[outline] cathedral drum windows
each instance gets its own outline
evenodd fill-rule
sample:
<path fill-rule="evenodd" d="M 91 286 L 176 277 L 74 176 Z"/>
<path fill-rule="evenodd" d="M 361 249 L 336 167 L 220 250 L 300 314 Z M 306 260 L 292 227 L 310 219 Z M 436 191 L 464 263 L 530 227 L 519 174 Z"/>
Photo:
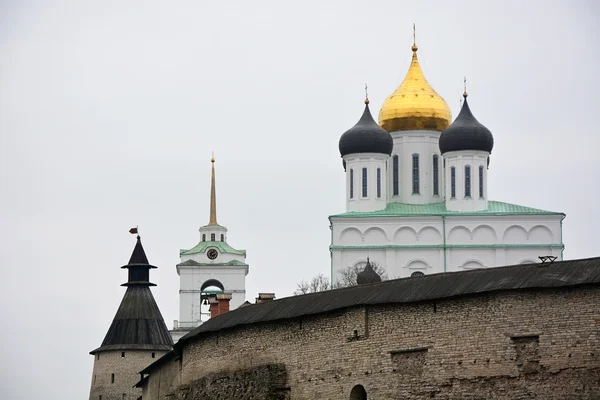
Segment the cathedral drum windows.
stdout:
<path fill-rule="evenodd" d="M 433 155 L 433 195 L 435 196 L 439 195 L 439 156 L 437 155 Z"/>
<path fill-rule="evenodd" d="M 353 169 L 350 169 L 349 184 L 349 197 L 351 200 L 354 196 L 354 174 Z"/>
<path fill-rule="evenodd" d="M 367 172 L 368 174 L 367 168 L 362 168 L 362 197 L 367 197 L 368 195 L 368 187 Z"/>
<path fill-rule="evenodd" d="M 412 194 L 419 194 L 420 192 L 419 170 L 419 155 L 417 154 L 413 154 L 412 157 Z"/>
<path fill-rule="evenodd" d="M 484 172 L 484 168 L 483 166 L 479 166 L 479 196 L 480 198 L 484 198 L 484 192 L 483 181 L 484 177 L 483 176 Z"/>
<path fill-rule="evenodd" d="M 393 158 L 393 194 L 394 196 L 399 195 L 399 159 L 398 155 L 394 155 Z"/>
<path fill-rule="evenodd" d="M 451 198 L 455 198 L 456 196 L 456 169 L 453 165 L 450 169 L 451 191 Z"/>
<path fill-rule="evenodd" d="M 377 189 L 376 187 L 377 193 L 377 198 L 381 198 L 381 168 L 377 168 Z"/>
<path fill-rule="evenodd" d="M 468 165 L 464 167 L 465 172 L 464 183 L 465 183 L 464 196 L 466 198 L 470 198 L 471 196 L 471 167 L 472 166 Z"/>

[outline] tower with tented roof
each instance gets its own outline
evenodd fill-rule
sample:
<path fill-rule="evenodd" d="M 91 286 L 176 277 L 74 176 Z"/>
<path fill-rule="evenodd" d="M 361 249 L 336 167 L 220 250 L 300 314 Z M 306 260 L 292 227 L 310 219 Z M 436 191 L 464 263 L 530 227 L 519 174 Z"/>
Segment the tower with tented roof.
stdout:
<path fill-rule="evenodd" d="M 128 263 L 121 268 L 128 270 L 128 281 L 121 285 L 127 288 L 116 314 L 100 347 L 94 349 L 89 353 L 95 356 L 89 400 L 137 400 L 141 394 L 140 389 L 133 386 L 139 379 L 139 372 L 165 353 L 172 349 L 173 343 L 170 335 L 150 288 L 157 285 L 149 281 L 149 273 L 151 269 L 158 268 L 149 263 L 141 242 L 139 234 L 135 247 Z"/>

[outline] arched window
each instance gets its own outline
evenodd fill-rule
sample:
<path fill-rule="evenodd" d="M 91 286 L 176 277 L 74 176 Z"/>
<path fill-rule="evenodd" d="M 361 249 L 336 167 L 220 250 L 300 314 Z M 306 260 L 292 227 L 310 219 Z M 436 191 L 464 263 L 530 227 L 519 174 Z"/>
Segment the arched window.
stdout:
<path fill-rule="evenodd" d="M 465 187 L 464 196 L 467 197 L 471 197 L 471 166 L 467 165 L 466 167 L 465 165 Z"/>
<path fill-rule="evenodd" d="M 362 168 L 362 197 L 367 197 L 368 192 L 367 185 L 367 168 Z"/>
<path fill-rule="evenodd" d="M 433 155 L 433 195 L 439 195 L 439 156 L 437 155 Z"/>
<path fill-rule="evenodd" d="M 350 169 L 350 181 L 349 186 L 350 186 L 349 190 L 350 190 L 349 196 L 352 200 L 354 192 L 354 176 L 353 169 Z"/>
<path fill-rule="evenodd" d="M 377 198 L 380 198 L 381 196 L 381 169 L 379 168 L 377 168 Z"/>
<path fill-rule="evenodd" d="M 221 242 L 224 242 L 224 234 L 221 234 L 220 236 Z"/>
<path fill-rule="evenodd" d="M 455 198 L 456 196 L 456 170 L 454 166 L 450 168 L 451 172 L 451 198 Z"/>
<path fill-rule="evenodd" d="M 424 276 L 425 274 L 423 272 L 419 271 L 416 271 L 412 273 L 411 276 L 412 277 Z"/>
<path fill-rule="evenodd" d="M 213 243 L 216 239 L 215 238 L 215 233 L 211 233 L 211 240 Z"/>
<path fill-rule="evenodd" d="M 202 241 L 205 242 L 206 240 L 206 234 L 202 234 Z"/>
<path fill-rule="evenodd" d="M 354 386 L 350 394 L 350 400 L 367 400 L 367 395 L 366 391 L 362 385 L 358 385 Z"/>
<path fill-rule="evenodd" d="M 398 155 L 394 155 L 393 158 L 393 195 L 398 195 L 399 193 L 399 159 Z"/>
<path fill-rule="evenodd" d="M 420 192 L 419 171 L 419 155 L 417 154 L 413 154 L 412 157 L 412 193 L 415 194 L 419 194 Z"/>
<path fill-rule="evenodd" d="M 484 179 L 483 175 L 484 171 L 484 167 L 483 166 L 479 166 L 479 196 L 480 198 L 484 198 L 484 194 L 483 179 Z"/>

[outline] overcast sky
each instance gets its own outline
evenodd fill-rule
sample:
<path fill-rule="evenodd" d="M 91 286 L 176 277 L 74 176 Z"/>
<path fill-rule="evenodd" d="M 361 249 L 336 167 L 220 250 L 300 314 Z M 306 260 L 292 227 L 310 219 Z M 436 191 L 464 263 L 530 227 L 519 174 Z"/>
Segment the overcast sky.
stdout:
<path fill-rule="evenodd" d="M 126 272 L 119 268 L 128 261 L 136 239 L 127 230 L 138 224 L 149 260 L 160 268 L 152 271 L 153 291 L 169 329 L 178 317 L 178 276 L 175 268 L 180 248 L 190 248 L 199 241 L 198 228 L 208 222 L 211 150 L 216 152 L 218 221 L 229 229 L 229 244 L 247 251 L 250 272 L 246 281 L 249 301 L 260 291 L 290 296 L 299 280 L 330 271 L 328 215 L 345 211 L 343 170 L 337 147 L 340 135 L 357 122 L 363 110 L 363 85 L 368 82 L 373 114 L 401 81 L 411 60 L 412 22 L 416 22 L 420 62 L 430 83 L 451 107 L 454 118 L 459 110 L 463 76 L 467 75 L 470 106 L 476 117 L 492 131 L 496 140 L 489 172 L 489 198 L 568 214 L 564 222 L 565 259 L 600 256 L 599 166 L 600 64 L 600 7 L 596 1 L 412 1 L 72 1 L 4 1 L 0 1 L 0 245 L 2 339 L 0 343 L 1 397 L 8 399 L 83 399 L 88 397 L 93 361 L 88 352 L 100 345 L 123 295 Z"/>

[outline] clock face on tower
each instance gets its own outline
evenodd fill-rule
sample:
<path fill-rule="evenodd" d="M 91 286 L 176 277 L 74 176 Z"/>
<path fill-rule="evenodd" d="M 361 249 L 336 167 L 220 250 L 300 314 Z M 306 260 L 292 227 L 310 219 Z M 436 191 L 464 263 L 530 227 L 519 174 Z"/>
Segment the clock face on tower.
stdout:
<path fill-rule="evenodd" d="M 207 257 L 211 260 L 213 260 L 217 258 L 218 257 L 218 253 L 216 249 L 209 249 L 207 253 Z"/>

